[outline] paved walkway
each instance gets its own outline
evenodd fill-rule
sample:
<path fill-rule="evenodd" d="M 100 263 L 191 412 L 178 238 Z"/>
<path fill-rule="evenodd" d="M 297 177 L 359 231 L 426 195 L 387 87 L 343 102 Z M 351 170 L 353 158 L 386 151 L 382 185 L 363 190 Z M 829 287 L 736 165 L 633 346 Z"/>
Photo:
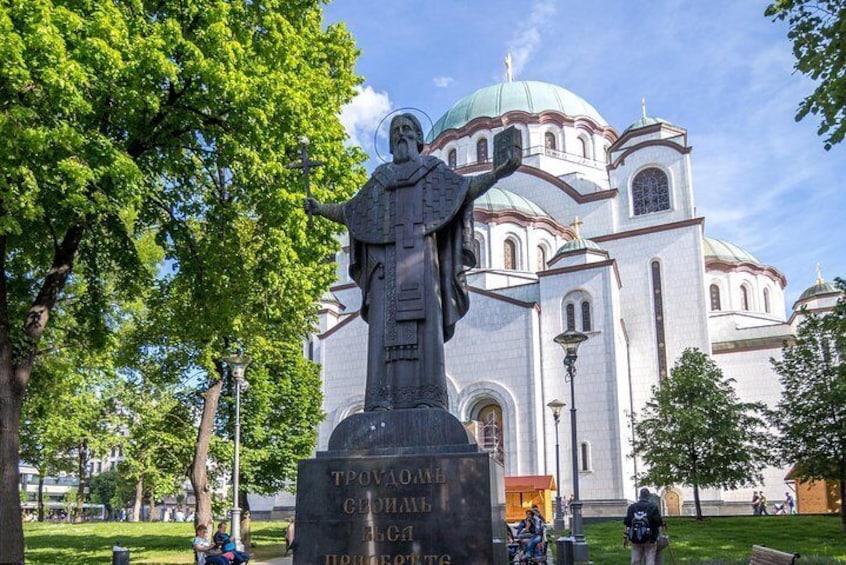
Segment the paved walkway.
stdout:
<path fill-rule="evenodd" d="M 287 557 L 280 557 L 276 558 L 266 561 L 251 561 L 249 565 L 292 565 L 293 561 L 292 555 Z"/>

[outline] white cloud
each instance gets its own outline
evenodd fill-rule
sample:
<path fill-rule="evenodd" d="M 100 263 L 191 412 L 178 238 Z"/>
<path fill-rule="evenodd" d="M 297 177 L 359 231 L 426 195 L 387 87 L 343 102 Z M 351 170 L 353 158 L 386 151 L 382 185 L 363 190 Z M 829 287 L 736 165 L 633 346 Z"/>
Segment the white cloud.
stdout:
<path fill-rule="evenodd" d="M 527 62 L 538 48 L 541 42 L 541 32 L 544 25 L 551 21 L 556 12 L 555 2 L 551 0 L 539 0 L 534 3 L 528 17 L 517 25 L 514 33 L 507 46 L 512 58 L 512 68 L 514 77 L 518 80 Z"/>
<path fill-rule="evenodd" d="M 357 94 L 350 103 L 343 107 L 340 116 L 340 121 L 344 126 L 349 137 L 348 144 L 359 145 L 369 152 L 373 149 L 375 131 L 381 120 L 392 110 L 392 104 L 386 91 L 377 92 L 370 86 L 356 87 Z"/>
<path fill-rule="evenodd" d="M 451 77 L 445 76 L 439 76 L 432 79 L 435 86 L 441 88 L 445 88 L 449 86 L 455 80 Z"/>

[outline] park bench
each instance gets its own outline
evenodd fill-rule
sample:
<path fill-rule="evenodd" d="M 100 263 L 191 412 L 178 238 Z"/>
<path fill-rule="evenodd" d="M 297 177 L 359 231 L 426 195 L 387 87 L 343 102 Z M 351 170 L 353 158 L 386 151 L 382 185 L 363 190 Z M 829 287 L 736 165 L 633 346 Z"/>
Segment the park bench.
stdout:
<path fill-rule="evenodd" d="M 790 553 L 777 550 L 761 545 L 753 545 L 751 557 L 750 561 L 750 565 L 795 565 L 800 556 L 798 553 Z"/>

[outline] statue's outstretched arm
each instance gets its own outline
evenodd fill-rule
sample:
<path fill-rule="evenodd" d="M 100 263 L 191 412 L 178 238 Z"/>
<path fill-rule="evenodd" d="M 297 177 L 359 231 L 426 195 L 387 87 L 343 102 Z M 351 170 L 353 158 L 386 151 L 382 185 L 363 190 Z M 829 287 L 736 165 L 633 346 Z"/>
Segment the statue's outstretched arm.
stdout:
<path fill-rule="evenodd" d="M 470 178 L 470 185 L 468 189 L 468 200 L 474 200 L 481 196 L 491 188 L 495 184 L 498 179 L 493 172 L 486 172 Z"/>
<path fill-rule="evenodd" d="M 343 209 L 343 204 L 321 203 L 312 198 L 307 198 L 304 203 L 304 208 L 307 213 L 321 216 L 340 224 L 345 224 Z"/>

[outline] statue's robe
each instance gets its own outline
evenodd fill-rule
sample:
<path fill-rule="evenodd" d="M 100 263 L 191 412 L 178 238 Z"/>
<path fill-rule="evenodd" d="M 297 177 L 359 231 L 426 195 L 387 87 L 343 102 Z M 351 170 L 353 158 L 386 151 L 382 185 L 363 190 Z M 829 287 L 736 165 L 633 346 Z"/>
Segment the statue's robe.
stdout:
<path fill-rule="evenodd" d="M 445 372 L 444 343 L 452 337 L 456 322 L 467 313 L 469 302 L 465 273 L 476 264 L 473 241 L 473 202 L 468 200 L 469 179 L 453 172 L 440 159 L 422 155 L 418 160 L 397 164 L 391 163 L 380 166 L 361 190 L 343 206 L 344 222 L 349 229 L 351 255 L 350 274 L 362 290 L 361 316 L 369 325 L 365 410 L 408 408 L 423 406 L 449 408 Z"/>

